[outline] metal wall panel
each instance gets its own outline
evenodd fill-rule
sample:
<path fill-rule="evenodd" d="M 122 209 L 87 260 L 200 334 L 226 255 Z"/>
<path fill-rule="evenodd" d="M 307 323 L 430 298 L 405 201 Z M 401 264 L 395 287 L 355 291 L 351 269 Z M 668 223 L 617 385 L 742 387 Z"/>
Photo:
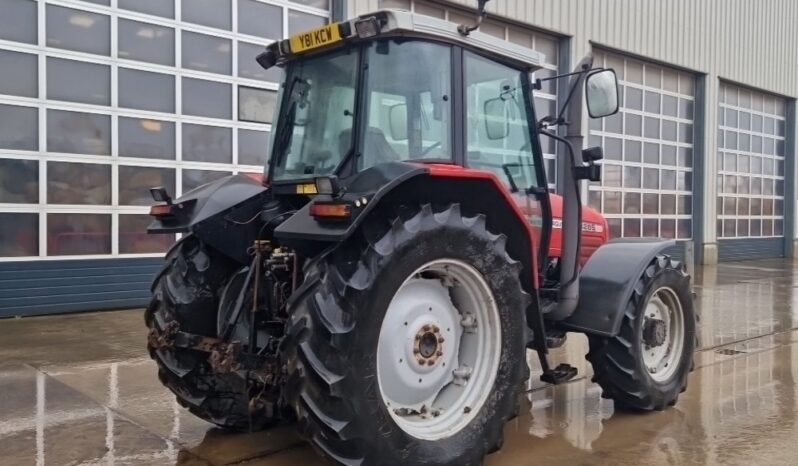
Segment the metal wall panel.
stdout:
<path fill-rule="evenodd" d="M 158 258 L 114 259 L 8 262 L 0 263 L 0 317 L 25 316 L 84 311 L 144 307 L 150 298 L 149 286 L 153 278 L 163 264 L 163 259 Z"/>
<path fill-rule="evenodd" d="M 784 257 L 784 238 L 749 238 L 747 239 L 721 239 L 718 243 L 719 261 L 738 261 L 756 259 Z"/>

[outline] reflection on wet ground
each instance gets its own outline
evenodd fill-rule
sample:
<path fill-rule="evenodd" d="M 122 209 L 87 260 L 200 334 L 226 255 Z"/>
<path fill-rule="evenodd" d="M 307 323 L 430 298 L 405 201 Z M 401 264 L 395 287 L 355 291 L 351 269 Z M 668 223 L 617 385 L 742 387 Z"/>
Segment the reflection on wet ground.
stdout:
<path fill-rule="evenodd" d="M 798 456 L 798 336 L 794 298 L 795 276 L 792 264 L 781 261 L 759 261 L 705 268 L 698 273 L 695 290 L 701 317 L 701 348 L 689 387 L 674 410 L 641 415 L 614 412 L 612 401 L 602 399 L 600 389 L 589 381 L 590 370 L 584 359 L 586 340 L 578 334 L 554 354 L 557 361 L 568 361 L 581 369 L 579 379 L 556 388 L 537 381 L 535 358 L 531 358 L 533 373 L 521 416 L 507 425 L 504 449 L 486 459 L 489 466 L 545 464 L 592 465 L 659 464 L 795 464 Z M 291 426 L 282 426 L 263 433 L 235 434 L 223 432 L 185 412 L 157 380 L 155 369 L 143 350 L 144 334 L 140 311 L 120 312 L 0 321 L 0 465 L 164 465 L 255 465 L 324 464 L 312 451 L 296 437 Z"/>

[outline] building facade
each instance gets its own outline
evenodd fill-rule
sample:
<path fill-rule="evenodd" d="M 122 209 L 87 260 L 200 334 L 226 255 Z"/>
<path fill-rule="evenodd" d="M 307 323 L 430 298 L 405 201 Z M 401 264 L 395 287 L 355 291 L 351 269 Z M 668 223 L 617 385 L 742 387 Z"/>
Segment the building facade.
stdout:
<path fill-rule="evenodd" d="M 162 185 L 176 195 L 228 173 L 260 172 L 265 160 L 278 75 L 261 69 L 253 59 L 266 43 L 330 21 L 383 8 L 402 8 L 460 23 L 474 21 L 472 0 L 0 0 L 0 316 L 141 305 L 146 299 L 148 282 L 173 238 L 145 235 L 148 187 Z M 589 52 L 595 64 L 615 69 L 621 85 L 622 109 L 610 119 L 585 121 L 585 144 L 604 146 L 603 181 L 584 186 L 585 202 L 604 213 L 615 237 L 661 236 L 692 243 L 696 261 L 708 263 L 749 258 L 793 256 L 796 230 L 795 100 L 798 86 L 792 72 L 798 69 L 797 3 L 789 0 L 762 2 L 732 0 L 492 0 L 482 31 L 536 49 L 547 57 L 538 78 L 569 71 Z M 550 81 L 535 96 L 538 116 L 552 114 L 565 98 L 561 87 Z M 544 146 L 551 189 L 559 187 L 555 145 Z"/>

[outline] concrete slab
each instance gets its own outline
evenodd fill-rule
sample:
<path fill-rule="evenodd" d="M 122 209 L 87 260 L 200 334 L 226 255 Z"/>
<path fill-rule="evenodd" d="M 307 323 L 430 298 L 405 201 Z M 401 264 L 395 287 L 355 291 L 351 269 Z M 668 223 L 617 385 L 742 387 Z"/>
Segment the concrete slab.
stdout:
<path fill-rule="evenodd" d="M 555 362 L 568 362 L 580 369 L 580 377 L 568 384 L 552 388 L 538 381 L 540 370 L 535 357 L 529 357 L 532 374 L 521 416 L 507 425 L 504 449 L 486 459 L 489 466 L 536 464 L 590 465 L 661 464 L 795 464 L 798 447 L 798 351 L 798 314 L 794 290 L 798 285 L 792 261 L 760 261 L 699 268 L 695 281 L 696 301 L 701 316 L 700 331 L 701 347 L 688 389 L 675 409 L 640 415 L 615 412 L 611 401 L 601 399 L 600 389 L 590 381 L 591 370 L 583 358 L 588 346 L 584 336 L 573 335 L 565 346 L 552 352 Z M 146 334 L 140 310 L 132 311 L 9 320 L 0 321 L 0 465 L 44 464 L 207 465 L 238 464 L 256 466 L 325 464 L 294 434 L 292 425 L 252 434 L 226 433 L 190 415 L 158 381 L 154 365 L 143 348 Z"/>

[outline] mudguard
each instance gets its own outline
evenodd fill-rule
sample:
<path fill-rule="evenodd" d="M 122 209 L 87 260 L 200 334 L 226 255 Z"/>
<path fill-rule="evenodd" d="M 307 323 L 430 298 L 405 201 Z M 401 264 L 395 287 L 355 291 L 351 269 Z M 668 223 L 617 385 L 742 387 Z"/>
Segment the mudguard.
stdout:
<path fill-rule="evenodd" d="M 185 233 L 192 232 L 208 244 L 234 260 L 243 263 L 249 263 L 250 259 L 246 253 L 247 249 L 257 237 L 260 223 L 252 221 L 261 210 L 269 195 L 269 188 L 263 186 L 258 177 L 241 174 L 222 178 L 194 189 L 175 200 L 176 212 L 173 216 L 154 220 L 148 228 L 148 233 L 154 234 L 165 233 Z"/>
<path fill-rule="evenodd" d="M 620 330 L 623 314 L 634 287 L 646 268 L 657 255 L 662 254 L 677 243 L 673 240 L 651 239 L 621 239 L 611 241 L 597 249 L 587 262 L 580 275 L 580 294 L 577 307 L 573 314 L 562 322 L 562 326 L 569 330 L 595 335 L 609 337 L 617 335 Z"/>

